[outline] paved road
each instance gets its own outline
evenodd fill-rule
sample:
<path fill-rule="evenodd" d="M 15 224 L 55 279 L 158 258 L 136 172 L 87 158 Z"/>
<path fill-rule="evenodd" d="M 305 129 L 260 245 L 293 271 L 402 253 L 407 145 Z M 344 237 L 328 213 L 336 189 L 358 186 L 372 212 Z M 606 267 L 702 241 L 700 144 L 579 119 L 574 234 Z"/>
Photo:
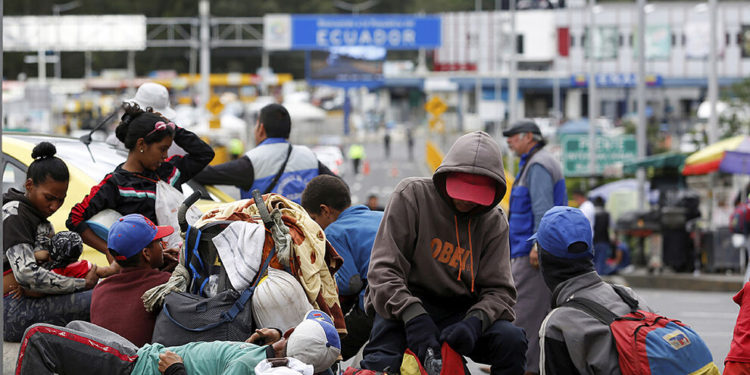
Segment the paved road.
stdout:
<path fill-rule="evenodd" d="M 424 147 L 424 141 L 420 140 L 414 145 L 415 160 L 410 160 L 406 142 L 399 132 L 395 132 L 392 138 L 390 158 L 386 158 L 381 134 L 374 134 L 368 137 L 368 141 L 364 143 L 366 155 L 365 161 L 369 164 L 369 174 L 364 174 L 364 167 L 360 165 L 360 173 L 355 175 L 351 161 L 347 160 L 343 171 L 343 177 L 349 186 L 352 194 L 352 204 L 366 203 L 367 198 L 371 193 L 378 196 L 380 206 L 385 206 L 392 191 L 403 178 L 417 176 L 429 176 L 430 172 L 423 161 Z"/>

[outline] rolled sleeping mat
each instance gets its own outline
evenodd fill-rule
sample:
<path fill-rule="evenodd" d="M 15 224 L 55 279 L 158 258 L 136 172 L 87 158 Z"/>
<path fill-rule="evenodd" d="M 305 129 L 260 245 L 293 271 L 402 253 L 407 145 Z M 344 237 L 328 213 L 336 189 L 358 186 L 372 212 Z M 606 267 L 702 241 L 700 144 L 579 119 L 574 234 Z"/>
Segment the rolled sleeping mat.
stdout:
<path fill-rule="evenodd" d="M 118 212 L 114 210 L 110 209 L 106 209 L 101 211 L 86 221 L 86 222 L 95 234 L 106 242 L 108 238 L 109 229 L 117 220 L 123 216 Z"/>

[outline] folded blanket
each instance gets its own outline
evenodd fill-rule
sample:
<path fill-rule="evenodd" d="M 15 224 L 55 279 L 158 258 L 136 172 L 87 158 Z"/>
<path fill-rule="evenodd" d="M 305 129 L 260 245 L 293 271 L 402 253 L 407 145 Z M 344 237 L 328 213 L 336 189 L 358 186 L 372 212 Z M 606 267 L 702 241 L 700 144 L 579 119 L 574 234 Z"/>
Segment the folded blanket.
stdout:
<path fill-rule="evenodd" d="M 332 275 L 342 266 L 343 260 L 328 242 L 323 231 L 316 222 L 312 220 L 304 209 L 296 203 L 278 194 L 266 194 L 263 199 L 269 211 L 279 210 L 284 224 L 288 229 L 292 242 L 289 255 L 277 247 L 278 254 L 273 257 L 270 263 L 270 267 L 289 270 L 302 285 L 311 304 L 331 316 L 338 331 L 342 335 L 346 334 L 344 315 L 341 309 L 336 284 Z M 205 213 L 194 225 L 199 228 L 209 222 L 227 220 L 235 220 L 261 222 L 253 199 L 247 199 L 221 205 Z M 274 245 L 273 235 L 266 230 L 266 239 L 263 251 L 263 259 L 267 256 Z M 287 265 L 286 258 L 290 259 Z"/>

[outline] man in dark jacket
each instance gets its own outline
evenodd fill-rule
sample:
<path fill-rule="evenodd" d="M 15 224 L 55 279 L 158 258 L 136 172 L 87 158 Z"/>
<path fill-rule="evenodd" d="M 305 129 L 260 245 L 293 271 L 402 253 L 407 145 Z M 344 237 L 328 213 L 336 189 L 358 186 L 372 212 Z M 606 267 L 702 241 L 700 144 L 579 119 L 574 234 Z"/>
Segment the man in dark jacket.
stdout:
<path fill-rule="evenodd" d="M 593 237 L 589 221 L 578 208 L 559 206 L 548 210 L 540 222 L 538 232 L 528 240 L 536 241 L 539 252 L 541 273 L 549 289 L 553 291 L 552 298 L 553 307 L 559 306 L 572 297 L 589 299 L 603 306 L 618 315 L 624 315 L 630 312 L 630 308 L 609 284 L 604 283 L 595 271 L 593 262 L 594 252 L 592 242 Z M 609 327 L 601 323 L 591 315 L 573 307 L 564 306 L 556 308 L 547 315 L 541 326 L 540 335 L 541 361 L 540 359 L 541 374 L 620 374 L 617 349 Z M 626 289 L 638 302 L 641 309 L 650 311 L 645 302 L 630 290 Z"/>
<path fill-rule="evenodd" d="M 259 117 L 254 129 L 254 134 L 257 146 L 238 159 L 214 166 L 208 166 L 201 173 L 194 177 L 195 181 L 202 184 L 225 185 L 233 185 L 239 187 L 243 199 L 251 198 L 251 191 L 258 188 L 262 193 L 271 192 L 281 194 L 299 204 L 304 187 L 311 179 L 320 174 L 334 175 L 327 167 L 320 162 L 309 148 L 299 145 L 291 145 L 288 140 L 291 130 L 291 119 L 286 108 L 278 104 L 269 104 L 261 109 Z"/>
<path fill-rule="evenodd" d="M 430 350 L 439 356 L 442 341 L 460 354 L 468 356 L 478 362 L 492 364 L 492 374 L 522 374 L 524 370 L 526 341 L 522 330 L 509 323 L 515 318 L 513 310 L 516 294 L 511 275 L 508 242 L 508 224 L 505 216 L 496 206 L 507 190 L 499 145 L 485 132 L 472 132 L 457 140 L 432 178 L 406 178 L 396 187 L 387 206 L 373 246 L 368 273 L 368 287 L 365 303 L 366 311 L 376 314 L 369 343 L 364 350 L 363 368 L 381 371 L 399 369 L 405 349 L 409 348 L 424 362 Z"/>

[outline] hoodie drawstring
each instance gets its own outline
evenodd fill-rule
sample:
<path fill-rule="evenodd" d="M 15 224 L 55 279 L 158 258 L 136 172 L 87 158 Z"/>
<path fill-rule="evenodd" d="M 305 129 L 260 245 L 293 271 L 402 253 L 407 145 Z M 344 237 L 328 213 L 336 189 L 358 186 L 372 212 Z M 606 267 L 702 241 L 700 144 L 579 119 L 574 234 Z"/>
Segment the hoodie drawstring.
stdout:
<path fill-rule="evenodd" d="M 473 251 L 471 237 L 471 220 L 469 217 L 468 222 L 469 249 L 469 255 L 467 256 L 471 259 L 470 266 L 470 270 L 472 279 L 471 288 L 471 292 L 474 293 L 474 283 L 475 279 L 473 269 Z M 460 257 L 460 263 L 459 267 L 457 280 L 461 282 L 461 274 L 465 266 L 465 256 Z M 455 225 L 456 233 L 457 248 L 460 248 L 460 243 L 457 217 L 458 216 L 454 215 L 454 221 Z"/>

